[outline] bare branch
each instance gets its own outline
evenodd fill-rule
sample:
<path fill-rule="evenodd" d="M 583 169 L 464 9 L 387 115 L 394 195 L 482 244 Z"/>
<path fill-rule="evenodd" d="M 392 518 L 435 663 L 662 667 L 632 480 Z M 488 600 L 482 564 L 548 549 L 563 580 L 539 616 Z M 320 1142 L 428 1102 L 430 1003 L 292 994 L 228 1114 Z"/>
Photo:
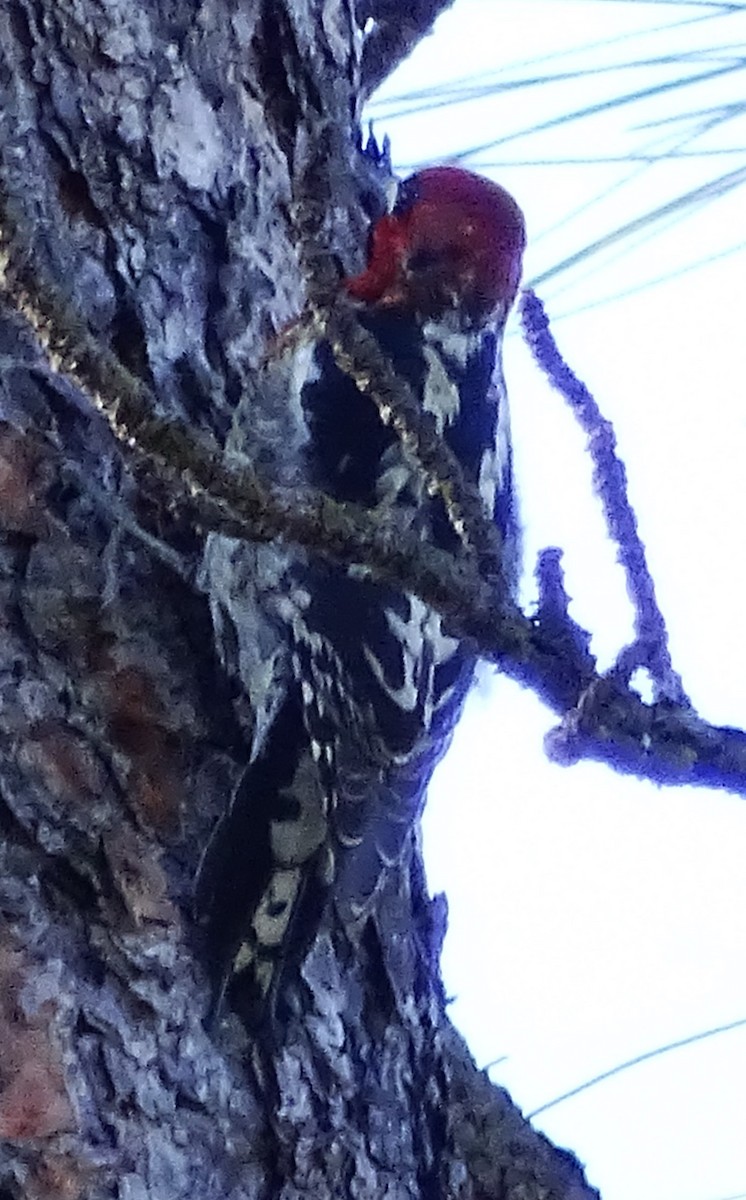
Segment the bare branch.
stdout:
<path fill-rule="evenodd" d="M 7 213 L 0 211 L 0 285 L 17 311 L 32 325 L 52 370 L 68 379 L 100 411 L 130 459 L 151 465 L 168 483 L 181 505 L 189 505 L 195 522 L 207 530 L 262 543 L 282 538 L 340 563 L 365 565 L 379 578 L 418 593 L 482 650 L 499 646 L 509 649 L 519 632 L 505 630 L 495 604 L 495 588 L 483 580 L 474 566 L 427 545 L 391 519 L 350 504 L 341 505 L 324 495 L 313 491 L 284 491 L 266 486 L 249 468 L 236 469 L 221 464 L 217 449 L 202 444 L 184 426 L 155 416 L 155 398 L 68 313 L 49 285 L 42 284 L 28 257 L 11 265 L 12 227 Z M 370 370 L 372 381 L 386 389 L 396 410 L 408 410 L 396 391 L 396 376 L 379 358 L 370 364 L 361 356 L 355 334 L 352 320 L 332 316 L 330 326 L 352 346 L 350 362 L 357 371 Z M 481 511 L 481 500 L 473 520 L 478 529 L 492 529 Z M 450 460 L 444 455 L 434 466 L 445 472 Z M 434 458 L 438 452 L 431 437 L 425 446 Z M 466 505 L 472 503 L 466 483 L 461 483 Z"/>
<path fill-rule="evenodd" d="M 558 560 L 543 559 L 542 605 L 533 621 L 504 599 L 499 606 L 492 586 L 481 577 L 474 562 L 433 549 L 376 512 L 337 503 L 319 493 L 282 492 L 265 486 L 251 470 L 233 470 L 220 464 L 216 451 L 201 444 L 184 427 L 155 417 L 153 397 L 65 311 L 50 289 L 42 287 L 29 261 L 11 266 L 11 225 L 0 200 L 0 287 L 35 330 L 51 368 L 74 383 L 106 418 L 123 447 L 136 464 L 149 463 L 167 483 L 179 505 L 186 506 L 198 526 L 249 541 L 281 540 L 296 544 L 338 563 L 363 565 L 376 577 L 416 594 L 445 617 L 453 633 L 471 641 L 478 651 L 515 679 L 534 690 L 563 720 L 548 739 L 547 750 L 556 761 L 567 763 L 590 757 L 623 771 L 660 782 L 724 787 L 746 795 L 746 734 L 738 730 L 710 726 L 687 707 L 663 698 L 650 706 L 628 688 L 617 672 L 597 676 L 585 638 L 567 624 Z"/>
<path fill-rule="evenodd" d="M 435 21 L 440 14 L 453 4 L 453 0 L 411 0 L 405 5 L 396 0 L 368 0 L 357 8 L 360 22 L 374 22 L 364 44 L 361 68 L 361 89 L 363 98 L 367 98 L 415 48 L 421 39 L 431 33 Z"/>

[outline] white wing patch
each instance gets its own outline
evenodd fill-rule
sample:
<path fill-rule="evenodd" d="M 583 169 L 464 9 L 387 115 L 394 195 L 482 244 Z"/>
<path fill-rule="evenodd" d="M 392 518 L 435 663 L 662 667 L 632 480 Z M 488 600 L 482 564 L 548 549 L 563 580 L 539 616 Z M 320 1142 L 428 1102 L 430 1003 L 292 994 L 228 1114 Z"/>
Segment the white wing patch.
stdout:
<path fill-rule="evenodd" d="M 443 633 L 441 618 L 416 596 L 408 595 L 409 615 L 407 619 L 390 610 L 385 611 L 387 623 L 402 652 L 403 685 L 393 688 L 385 677 L 383 666 L 369 646 L 363 645 L 362 649 L 367 662 L 381 688 L 397 706 L 406 712 L 413 712 L 419 703 L 426 709 L 423 715 L 427 728 L 432 706 L 432 668 L 448 660 L 459 647 L 458 640 Z M 423 645 L 429 648 L 429 663 L 423 662 Z"/>

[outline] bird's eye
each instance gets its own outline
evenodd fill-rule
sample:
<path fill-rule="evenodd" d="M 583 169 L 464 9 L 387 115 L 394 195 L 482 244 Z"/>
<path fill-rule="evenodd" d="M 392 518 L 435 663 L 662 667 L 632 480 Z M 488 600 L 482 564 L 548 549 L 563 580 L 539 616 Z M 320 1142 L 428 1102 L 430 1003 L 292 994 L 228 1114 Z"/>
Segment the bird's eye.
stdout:
<path fill-rule="evenodd" d="M 442 251 L 424 247 L 419 249 L 409 256 L 407 264 L 410 273 L 423 274 L 442 263 L 443 257 Z"/>

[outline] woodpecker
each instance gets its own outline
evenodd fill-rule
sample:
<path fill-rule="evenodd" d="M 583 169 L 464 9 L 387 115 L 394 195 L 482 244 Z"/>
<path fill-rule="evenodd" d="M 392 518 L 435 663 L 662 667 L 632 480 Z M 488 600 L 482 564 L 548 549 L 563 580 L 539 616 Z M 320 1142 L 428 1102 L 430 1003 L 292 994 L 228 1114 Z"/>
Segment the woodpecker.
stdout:
<path fill-rule="evenodd" d="M 274 1008 L 289 971 L 298 967 L 330 903 L 348 927 L 359 925 L 371 910 L 386 873 L 398 862 L 421 814 L 427 785 L 457 722 L 476 666 L 474 654 L 444 629 L 441 618 L 415 595 L 375 581 L 363 567 L 341 567 L 299 552 L 277 551 L 259 601 L 263 631 L 273 630 L 277 641 L 259 671 L 257 622 L 248 626 L 236 586 L 224 583 L 243 553 L 242 576 L 268 568 L 243 547 L 218 538 L 206 574 L 219 633 L 257 717 L 252 759 L 206 853 L 198 884 L 197 910 L 205 929 L 206 951 L 218 1004 L 225 989 L 246 1018 L 254 1021 Z M 525 234 L 522 212 L 508 192 L 490 180 L 454 167 L 432 167 L 401 183 L 394 208 L 372 227 L 366 269 L 342 283 L 360 321 L 457 458 L 503 538 L 503 570 L 511 583 L 517 543 L 507 403 L 500 359 L 504 326 L 519 285 Z M 382 418 L 379 408 L 337 364 L 331 346 L 322 338 L 292 367 L 304 428 L 298 451 L 305 479 L 341 504 L 353 502 L 381 514 L 392 511 L 423 539 L 455 556 L 463 550 L 441 498 L 428 487 L 411 447 Z"/>
<path fill-rule="evenodd" d="M 400 185 L 394 210 L 380 219 L 372 229 L 367 270 L 345 284 L 348 294 L 372 306 L 399 310 L 421 318 L 445 319 L 456 329 L 488 323 L 492 317 L 500 329 L 519 288 L 526 229 L 522 212 L 510 194 L 495 182 L 455 167 L 431 167 L 412 176 Z"/>

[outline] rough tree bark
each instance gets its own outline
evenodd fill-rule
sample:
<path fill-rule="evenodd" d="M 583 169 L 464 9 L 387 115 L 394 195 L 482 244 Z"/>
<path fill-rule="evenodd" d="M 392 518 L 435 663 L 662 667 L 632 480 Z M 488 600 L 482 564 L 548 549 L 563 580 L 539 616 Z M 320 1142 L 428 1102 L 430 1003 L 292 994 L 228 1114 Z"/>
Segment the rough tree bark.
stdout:
<path fill-rule="evenodd" d="M 202 1023 L 210 1001 L 190 906 L 200 854 L 246 760 L 252 710 L 223 676 L 198 567 L 204 539 L 172 510 L 160 481 L 130 472 L 107 425 L 75 388 L 51 372 L 29 327 L 7 307 L 0 312 L 0 1197 L 213 1199 L 268 1196 L 463 1197 L 582 1200 L 593 1196 L 576 1161 L 530 1129 L 505 1094 L 479 1073 L 447 1019 L 436 969 L 441 919 L 428 900 L 416 857 L 392 881 L 369 935 L 353 947 L 333 924 L 322 929 L 291 996 L 287 1026 L 271 1045 L 252 1041 L 234 1018 L 208 1034 Z M 0 160 L 2 184 L 18 222 L 16 253 L 27 254 L 101 342 L 156 392 L 161 412 L 224 444 L 238 402 L 246 413 L 244 433 L 272 470 L 293 476 L 281 382 L 259 369 L 273 335 L 302 309 L 309 265 L 319 280 L 360 266 L 368 217 L 382 203 L 377 179 L 358 151 L 364 41 L 350 0 L 5 0 L 0 13 Z M 401 5 L 428 13 L 424 26 L 441 5 Z"/>

